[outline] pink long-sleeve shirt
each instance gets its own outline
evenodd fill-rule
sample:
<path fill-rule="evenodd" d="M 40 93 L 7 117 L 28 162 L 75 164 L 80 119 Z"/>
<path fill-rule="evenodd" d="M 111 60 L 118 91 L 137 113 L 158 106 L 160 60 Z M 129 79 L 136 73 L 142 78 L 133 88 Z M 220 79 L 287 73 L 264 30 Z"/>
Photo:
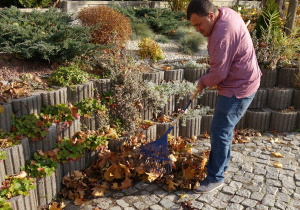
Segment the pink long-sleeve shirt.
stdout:
<path fill-rule="evenodd" d="M 199 79 L 199 84 L 201 88 L 217 86 L 218 94 L 224 96 L 231 97 L 234 95 L 238 98 L 244 98 L 249 96 L 256 92 L 260 85 L 261 70 L 258 65 L 251 37 L 247 28 L 243 20 L 238 13 L 229 8 L 221 7 L 223 8 L 219 8 L 220 16 L 219 20 L 215 24 L 211 35 L 208 39 L 208 49 L 210 61 L 210 72 Z"/>

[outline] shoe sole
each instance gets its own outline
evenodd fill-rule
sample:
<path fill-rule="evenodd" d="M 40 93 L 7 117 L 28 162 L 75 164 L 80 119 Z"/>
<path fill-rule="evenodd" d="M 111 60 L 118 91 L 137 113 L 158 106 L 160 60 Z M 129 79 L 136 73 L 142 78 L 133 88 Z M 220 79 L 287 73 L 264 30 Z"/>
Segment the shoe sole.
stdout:
<path fill-rule="evenodd" d="M 224 184 L 223 182 L 221 185 L 209 191 L 203 192 L 198 192 L 194 190 L 193 191 L 194 193 L 201 194 L 206 194 L 211 192 L 223 186 Z"/>

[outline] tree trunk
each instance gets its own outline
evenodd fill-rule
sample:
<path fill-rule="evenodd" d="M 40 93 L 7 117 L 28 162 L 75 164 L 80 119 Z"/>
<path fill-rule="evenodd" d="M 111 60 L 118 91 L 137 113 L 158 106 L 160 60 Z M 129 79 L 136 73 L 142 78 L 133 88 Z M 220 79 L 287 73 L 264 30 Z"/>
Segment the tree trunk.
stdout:
<path fill-rule="evenodd" d="M 293 30 L 296 17 L 297 6 L 298 2 L 297 0 L 290 0 L 289 3 L 288 11 L 287 15 L 286 30 L 286 35 L 290 35 L 292 30 Z"/>

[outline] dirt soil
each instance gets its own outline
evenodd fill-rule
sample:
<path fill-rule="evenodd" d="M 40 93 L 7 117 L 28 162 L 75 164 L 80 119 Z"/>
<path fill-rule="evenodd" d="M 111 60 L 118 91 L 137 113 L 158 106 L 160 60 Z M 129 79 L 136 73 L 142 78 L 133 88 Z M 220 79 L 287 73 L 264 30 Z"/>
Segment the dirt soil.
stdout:
<path fill-rule="evenodd" d="M 35 76 L 39 76 L 39 77 L 46 74 L 50 74 L 53 70 L 50 63 L 46 61 L 29 61 L 18 59 L 17 58 L 8 56 L 4 54 L 0 54 L 0 81 L 5 81 L 12 80 L 18 78 L 24 74 L 26 73 L 30 73 L 34 75 Z"/>

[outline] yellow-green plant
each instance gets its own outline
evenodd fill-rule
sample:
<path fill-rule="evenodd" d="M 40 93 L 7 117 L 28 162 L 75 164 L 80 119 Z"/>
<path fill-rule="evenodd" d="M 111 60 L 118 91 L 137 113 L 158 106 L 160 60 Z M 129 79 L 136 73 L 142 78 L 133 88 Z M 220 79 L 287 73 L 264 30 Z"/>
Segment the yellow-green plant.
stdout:
<path fill-rule="evenodd" d="M 160 46 L 155 41 L 150 38 L 143 38 L 139 44 L 138 46 L 139 48 L 138 55 L 143 59 L 149 58 L 155 62 L 160 59 L 164 59 L 163 51 L 162 50 Z"/>
<path fill-rule="evenodd" d="M 186 7 L 189 2 L 189 0 L 167 0 L 168 3 L 172 11 L 184 11 Z"/>

